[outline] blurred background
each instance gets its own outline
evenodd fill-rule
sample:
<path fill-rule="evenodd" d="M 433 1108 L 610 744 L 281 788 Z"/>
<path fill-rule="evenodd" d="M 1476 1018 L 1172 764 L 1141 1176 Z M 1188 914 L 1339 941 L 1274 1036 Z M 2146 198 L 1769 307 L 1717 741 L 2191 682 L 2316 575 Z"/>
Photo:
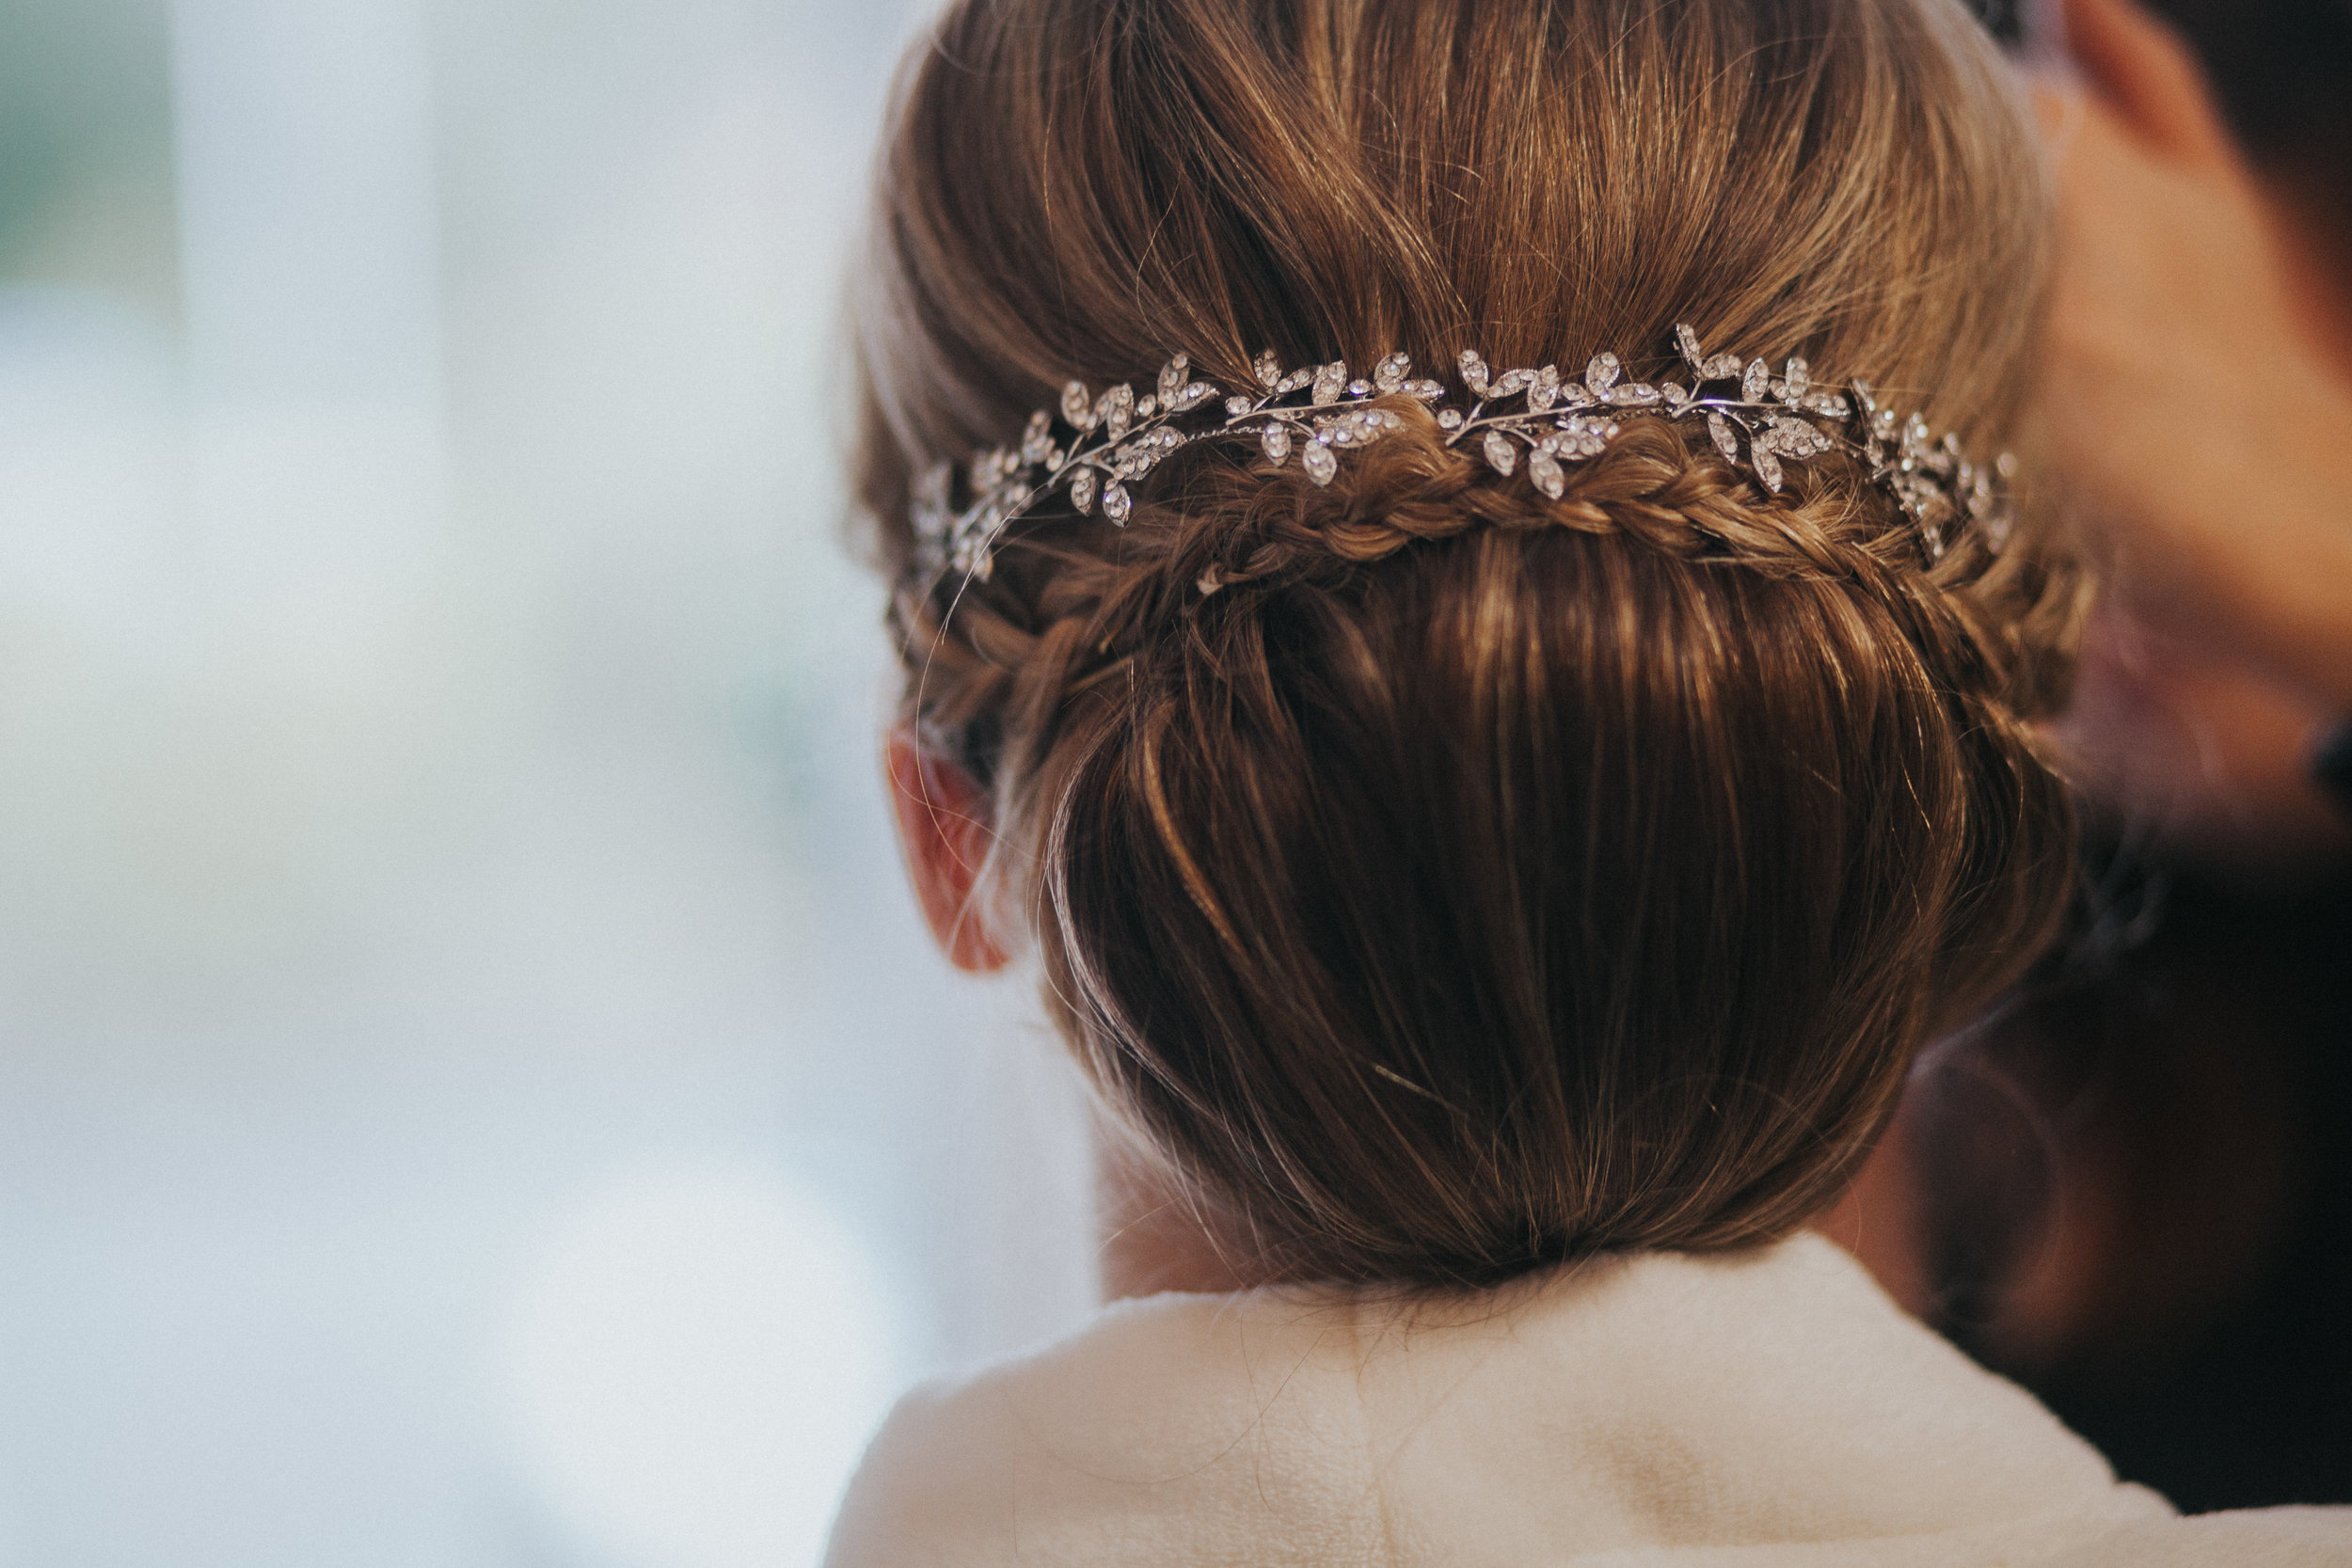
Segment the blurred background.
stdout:
<path fill-rule="evenodd" d="M 912 1378 L 1058 1331 L 1089 1300 L 1083 1172 L 1070 1090 L 1021 990 L 952 981 L 921 937 L 887 837 L 873 744 L 886 683 L 878 594 L 840 548 L 838 315 L 847 254 L 891 65 L 918 17 L 910 0 L 0 0 L 0 1565 L 507 1565 L 657 1568 L 812 1562 L 837 1488 L 893 1393 Z"/>

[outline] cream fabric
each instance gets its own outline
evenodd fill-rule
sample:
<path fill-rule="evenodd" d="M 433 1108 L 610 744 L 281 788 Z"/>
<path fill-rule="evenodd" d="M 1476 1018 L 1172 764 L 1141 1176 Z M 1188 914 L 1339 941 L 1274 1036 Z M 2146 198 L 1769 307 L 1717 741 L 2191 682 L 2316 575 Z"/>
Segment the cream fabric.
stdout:
<path fill-rule="evenodd" d="M 1500 1291 L 1408 1304 L 1300 1291 L 1167 1296 L 1114 1307 L 1088 1330 L 1037 1355 L 909 1396 L 874 1443 L 836 1522 L 830 1568 L 1030 1564 L 1097 1568 L 1444 1563 L 1470 1568 L 1840 1568 L 1867 1564 L 1924 1568 L 2352 1564 L 2352 1510 L 2282 1510 L 2182 1520 L 2153 1493 L 2117 1483 L 2105 1462 L 2019 1388 L 1981 1370 L 1896 1307 L 1845 1253 L 1811 1235 L 1749 1253 L 1714 1258 L 1655 1254 L 1596 1260 Z"/>

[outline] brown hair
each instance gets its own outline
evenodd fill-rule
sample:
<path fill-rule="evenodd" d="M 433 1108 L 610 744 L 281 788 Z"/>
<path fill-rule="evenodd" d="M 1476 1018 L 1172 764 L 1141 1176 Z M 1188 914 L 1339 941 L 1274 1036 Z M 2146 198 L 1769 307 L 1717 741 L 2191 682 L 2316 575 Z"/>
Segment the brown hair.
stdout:
<path fill-rule="evenodd" d="M 908 721 L 990 792 L 998 891 L 1041 946 L 1050 1005 L 1103 1095 L 1266 1274 L 1347 1280 L 1484 1281 L 1595 1248 L 1730 1246 L 1788 1231 L 1836 1196 L 1883 1121 L 1916 1042 L 2009 981 L 2055 919 L 2071 867 L 2068 804 L 2025 728 L 2056 692 L 2077 593 L 2031 526 L 1997 553 L 1972 535 L 1935 562 L 1862 474 L 1824 459 L 1770 498 L 1661 421 L 1637 421 L 1555 501 L 1445 447 L 1425 410 L 1400 404 L 1411 429 L 1350 456 L 1327 490 L 1237 444 L 1201 443 L 1156 472 L 1124 530 L 1064 509 L 1022 522 L 985 583 L 920 575 L 906 518 L 911 473 L 1007 437 L 1071 375 L 1098 384 L 1146 375 L 1173 349 L 1234 385 L 1261 347 L 1293 364 L 1405 349 L 1428 367 L 1477 346 L 1498 364 L 1581 364 L 1599 347 L 1638 356 L 1687 319 L 1709 344 L 1868 377 L 1987 451 L 2011 434 L 2042 284 L 2043 190 L 2029 135 L 1990 43 L 1948 0 L 963 0 L 911 61 L 886 146 L 859 324 L 865 409 L 857 483 L 906 660 Z M 1205 596 L 1193 584 L 1211 564 L 1245 581 Z"/>

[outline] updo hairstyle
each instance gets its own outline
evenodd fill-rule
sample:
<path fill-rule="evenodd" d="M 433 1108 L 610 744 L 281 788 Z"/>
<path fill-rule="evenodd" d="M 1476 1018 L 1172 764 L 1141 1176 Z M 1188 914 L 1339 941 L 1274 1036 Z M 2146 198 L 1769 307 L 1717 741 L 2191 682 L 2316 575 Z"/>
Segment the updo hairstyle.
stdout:
<path fill-rule="evenodd" d="M 1820 377 L 1863 376 L 1986 456 L 2015 438 L 2043 278 L 2045 187 L 2007 69 L 1957 0 L 961 0 L 909 61 L 884 154 L 858 320 L 863 410 L 855 489 L 906 668 L 903 717 L 921 744 L 986 791 L 995 841 L 979 914 L 1037 949 L 1048 1004 L 1104 1102 L 1263 1275 L 1353 1282 L 1481 1283 L 1600 1248 L 1721 1248 L 1779 1236 L 1830 1203 L 1868 1151 L 1918 1043 L 1983 1006 L 2030 958 L 2063 905 L 2072 867 L 2069 803 L 2026 728 L 2059 694 L 2081 593 L 2030 509 L 2004 547 L 1969 531 L 1940 556 L 1849 461 L 1805 462 L 1775 498 L 1663 420 L 1639 419 L 1555 500 L 1446 445 L 1425 408 L 1395 399 L 1408 429 L 1349 456 L 1327 489 L 1241 441 L 1198 443 L 1152 474 L 1124 528 L 1057 506 L 1014 525 L 986 582 L 922 567 L 907 518 L 913 475 L 1009 438 L 1065 382 L 1145 379 L 1173 351 L 1236 387 L 1262 348 L 1293 365 L 1404 351 L 1439 375 L 1470 346 L 1500 367 L 1626 356 L 1629 374 L 1663 372 L 1675 322 L 1741 355 L 1804 355 Z"/>

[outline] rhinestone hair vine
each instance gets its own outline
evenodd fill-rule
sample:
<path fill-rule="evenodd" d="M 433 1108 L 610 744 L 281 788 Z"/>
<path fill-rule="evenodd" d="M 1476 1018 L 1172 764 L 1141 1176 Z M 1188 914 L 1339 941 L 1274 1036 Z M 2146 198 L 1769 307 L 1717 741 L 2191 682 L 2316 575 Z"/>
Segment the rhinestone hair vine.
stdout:
<path fill-rule="evenodd" d="M 1018 445 L 983 451 L 964 465 L 965 502 L 955 505 L 955 466 L 932 467 L 917 484 L 912 515 L 922 565 L 986 581 L 1006 529 L 1060 493 L 1073 509 L 1124 527 L 1135 504 L 1131 487 L 1177 449 L 1208 437 L 1250 437 L 1277 467 L 1294 456 L 1315 485 L 1330 483 L 1343 455 L 1404 428 L 1402 417 L 1374 400 L 1401 395 L 1432 406 L 1446 446 L 1473 448 L 1495 472 L 1507 478 L 1522 468 L 1535 488 L 1555 500 L 1566 490 L 1566 467 L 1600 455 L 1633 416 L 1702 422 L 1723 461 L 1777 495 L 1788 482 L 1784 465 L 1841 451 L 1858 459 L 1914 525 L 1929 561 L 1940 560 L 1959 529 L 1973 524 L 1996 552 L 2010 531 L 2008 453 L 1982 467 L 1966 459 L 1954 434 L 1933 437 L 1920 415 L 1899 418 L 1858 378 L 1838 390 L 1813 383 L 1805 360 L 1791 356 L 1776 373 L 1765 359 L 1707 354 L 1691 326 L 1676 326 L 1681 379 L 1629 381 L 1615 353 L 1594 356 L 1578 382 L 1550 365 L 1494 372 L 1478 352 L 1463 351 L 1457 365 L 1469 405 L 1452 404 L 1443 382 L 1412 376 L 1408 356 L 1391 352 L 1360 379 L 1342 361 L 1284 371 L 1269 351 L 1255 359 L 1256 386 L 1239 391 L 1192 377 L 1188 355 L 1175 355 L 1143 396 L 1124 383 L 1095 396 L 1075 380 L 1064 387 L 1057 409 L 1033 413 Z"/>

